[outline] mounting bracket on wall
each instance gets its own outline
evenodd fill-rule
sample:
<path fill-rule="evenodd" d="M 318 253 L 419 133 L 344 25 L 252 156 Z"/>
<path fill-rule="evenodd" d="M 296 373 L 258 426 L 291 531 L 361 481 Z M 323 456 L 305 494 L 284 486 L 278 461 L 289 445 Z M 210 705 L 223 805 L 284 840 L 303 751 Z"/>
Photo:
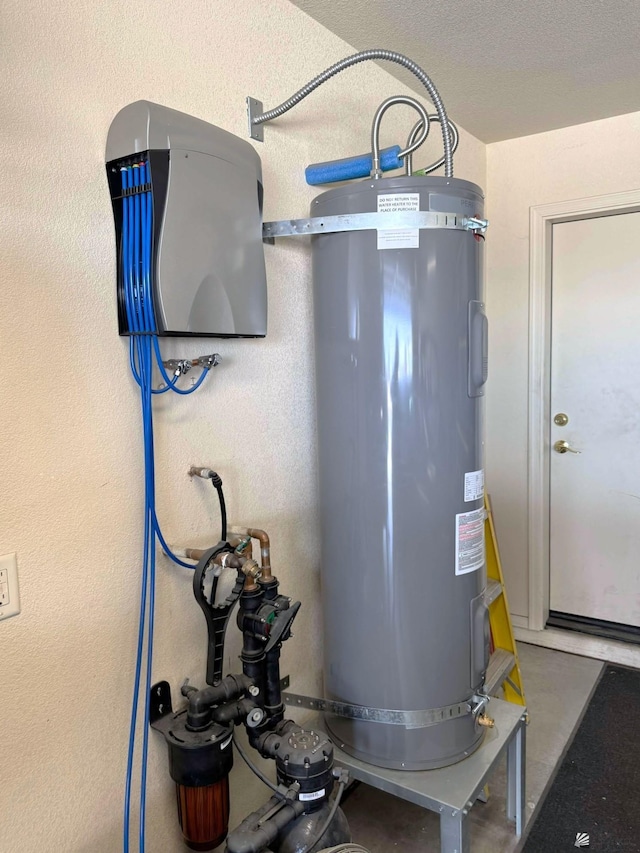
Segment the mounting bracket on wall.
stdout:
<path fill-rule="evenodd" d="M 253 121 L 254 117 L 261 115 L 264 111 L 262 102 L 252 97 L 246 97 L 247 109 L 249 137 L 254 140 L 264 142 L 264 128 L 262 124 L 254 124 Z"/>

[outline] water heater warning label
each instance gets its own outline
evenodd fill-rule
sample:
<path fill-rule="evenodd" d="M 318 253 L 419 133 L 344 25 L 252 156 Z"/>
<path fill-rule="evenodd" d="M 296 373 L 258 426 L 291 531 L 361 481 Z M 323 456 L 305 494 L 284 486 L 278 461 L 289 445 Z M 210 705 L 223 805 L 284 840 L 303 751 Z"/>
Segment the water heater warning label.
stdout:
<path fill-rule="evenodd" d="M 482 567 L 485 561 L 485 544 L 484 535 L 485 509 L 480 509 L 456 515 L 456 537 L 455 572 L 457 576 L 477 570 Z"/>
<path fill-rule="evenodd" d="M 484 471 L 482 470 L 465 473 L 464 490 L 464 501 L 468 502 L 483 498 L 484 494 Z"/>
<path fill-rule="evenodd" d="M 419 248 L 419 229 L 402 228 L 401 229 L 377 230 L 377 250 L 400 248 Z M 399 194 L 381 194 L 377 196 L 377 213 L 389 213 L 405 211 L 420 211 L 420 197 L 418 193 L 401 193 Z"/>

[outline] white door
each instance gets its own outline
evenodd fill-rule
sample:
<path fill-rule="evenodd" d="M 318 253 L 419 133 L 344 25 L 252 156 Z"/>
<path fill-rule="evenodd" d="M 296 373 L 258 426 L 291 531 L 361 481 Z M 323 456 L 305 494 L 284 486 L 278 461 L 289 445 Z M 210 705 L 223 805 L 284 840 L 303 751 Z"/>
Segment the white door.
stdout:
<path fill-rule="evenodd" d="M 640 212 L 555 224 L 553 228 L 550 465 L 550 610 L 640 627 Z M 562 454 L 553 449 L 556 442 L 566 442 L 570 449 Z M 568 417 L 566 425 L 558 425 L 562 414 Z"/>

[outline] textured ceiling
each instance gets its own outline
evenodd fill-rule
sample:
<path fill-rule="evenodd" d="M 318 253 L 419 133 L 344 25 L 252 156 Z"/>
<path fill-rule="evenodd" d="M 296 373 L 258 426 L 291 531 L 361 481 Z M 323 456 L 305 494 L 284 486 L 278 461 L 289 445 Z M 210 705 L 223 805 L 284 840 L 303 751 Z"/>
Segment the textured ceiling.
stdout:
<path fill-rule="evenodd" d="M 521 136 L 640 110 L 640 0 L 441 0 L 293 0 L 294 4 L 358 50 L 377 47 L 403 52 L 421 65 L 433 79 L 451 116 L 471 133 L 486 142 Z M 413 76 L 392 63 L 383 63 L 387 70 L 418 91 L 425 91 Z"/>

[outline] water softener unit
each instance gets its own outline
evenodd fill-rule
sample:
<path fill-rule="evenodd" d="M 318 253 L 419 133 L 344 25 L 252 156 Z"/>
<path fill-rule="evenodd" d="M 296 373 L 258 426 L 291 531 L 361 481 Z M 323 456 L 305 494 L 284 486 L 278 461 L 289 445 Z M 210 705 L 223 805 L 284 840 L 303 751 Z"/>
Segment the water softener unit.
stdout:
<path fill-rule="evenodd" d="M 344 750 L 375 765 L 416 770 L 443 766 L 462 759 L 480 745 L 482 731 L 469 709 L 482 686 L 488 660 L 488 614 L 482 597 L 485 584 L 483 483 L 482 396 L 486 373 L 486 321 L 481 289 L 482 237 L 454 224 L 483 213 L 482 190 L 468 181 L 438 177 L 400 177 L 355 183 L 325 192 L 312 202 L 312 217 L 391 211 L 428 211 L 451 215 L 434 218 L 433 228 L 345 231 L 312 237 L 315 314 L 317 405 L 323 556 L 322 574 L 325 658 L 325 692 L 328 698 L 373 709 L 405 712 L 405 726 L 329 716 L 328 727 Z"/>

